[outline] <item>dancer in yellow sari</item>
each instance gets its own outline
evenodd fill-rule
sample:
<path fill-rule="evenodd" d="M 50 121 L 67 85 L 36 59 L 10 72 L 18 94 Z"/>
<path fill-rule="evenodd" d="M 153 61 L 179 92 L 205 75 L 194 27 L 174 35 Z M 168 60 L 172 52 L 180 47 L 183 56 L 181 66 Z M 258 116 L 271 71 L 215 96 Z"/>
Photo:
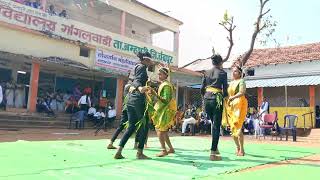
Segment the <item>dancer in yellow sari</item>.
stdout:
<path fill-rule="evenodd" d="M 175 152 L 168 135 L 168 130 L 173 126 L 175 122 L 176 106 L 175 100 L 173 97 L 174 89 L 173 85 L 169 82 L 167 80 L 169 72 L 170 71 L 166 68 L 161 68 L 159 71 L 159 80 L 161 81 L 161 85 L 159 86 L 158 93 L 154 91 L 150 91 L 151 94 L 157 98 L 156 103 L 152 112 L 151 113 L 151 118 L 154 124 L 157 131 L 157 135 L 158 135 L 162 150 L 161 151 L 157 156 L 159 157 L 163 157 L 171 153 Z M 166 144 L 168 145 L 169 149 L 167 152 L 166 148 Z"/>
<path fill-rule="evenodd" d="M 235 143 L 237 147 L 236 154 L 238 156 L 244 156 L 244 138 L 242 130 L 242 128 L 247 112 L 248 102 L 245 96 L 246 88 L 245 82 L 243 78 L 242 77 L 242 69 L 239 67 L 234 67 L 232 73 L 233 71 L 233 80 L 229 85 L 228 90 L 228 94 L 229 96 L 227 100 L 224 112 L 223 119 L 223 124 L 224 126 L 229 125 L 231 129 L 231 133 L 233 137 Z"/>

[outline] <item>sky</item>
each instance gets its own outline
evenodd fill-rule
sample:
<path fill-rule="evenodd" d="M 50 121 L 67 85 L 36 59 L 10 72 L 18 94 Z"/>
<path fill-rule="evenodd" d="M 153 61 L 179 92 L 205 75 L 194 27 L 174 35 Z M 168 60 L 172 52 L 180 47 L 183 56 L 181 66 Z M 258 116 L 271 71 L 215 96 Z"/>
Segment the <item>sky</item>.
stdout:
<path fill-rule="evenodd" d="M 180 28 L 180 38 L 179 67 L 197 59 L 210 57 L 212 53 L 212 47 L 214 47 L 215 51 L 225 57 L 229 46 L 227 38 L 227 32 L 219 23 L 223 18 L 224 13 L 227 9 L 229 15 L 234 16 L 234 22 L 237 27 L 234 32 L 234 44 L 231 60 L 248 50 L 250 44 L 251 36 L 254 30 L 254 23 L 259 11 L 259 0 L 138 0 L 141 2 L 168 15 L 178 19 L 184 23 Z M 266 7 L 272 9 L 268 15 L 272 15 L 272 20 L 277 22 L 276 30 L 273 36 L 281 46 L 288 46 L 316 42 L 320 42 L 320 23 L 317 22 L 320 15 L 320 0 L 270 0 Z M 172 38 L 172 34 L 165 32 L 154 36 L 153 40 L 154 44 L 165 49 L 172 49 L 173 45 L 173 40 L 167 40 Z M 267 45 L 262 45 L 257 42 L 255 48 L 273 48 L 279 46 L 271 40 Z"/>

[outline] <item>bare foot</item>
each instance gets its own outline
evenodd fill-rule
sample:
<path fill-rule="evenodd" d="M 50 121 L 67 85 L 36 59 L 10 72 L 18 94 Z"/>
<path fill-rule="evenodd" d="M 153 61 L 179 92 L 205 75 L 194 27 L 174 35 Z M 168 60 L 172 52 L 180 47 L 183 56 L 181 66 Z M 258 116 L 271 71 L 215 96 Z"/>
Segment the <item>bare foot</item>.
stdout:
<path fill-rule="evenodd" d="M 213 161 L 221 161 L 222 159 L 220 155 L 215 154 L 211 154 L 210 156 L 210 160 Z"/>
<path fill-rule="evenodd" d="M 240 151 L 240 149 L 237 155 L 238 156 L 244 156 L 245 154 L 245 152 L 244 151 Z"/>
<path fill-rule="evenodd" d="M 151 159 L 151 158 L 147 156 L 142 153 L 137 153 L 136 158 L 142 160 Z"/>
<path fill-rule="evenodd" d="M 115 147 L 111 144 L 110 143 L 107 147 L 107 149 L 118 149 Z"/>
<path fill-rule="evenodd" d="M 116 153 L 114 157 L 114 159 L 124 159 L 125 157 L 121 155 L 123 154 L 119 153 Z"/>
<path fill-rule="evenodd" d="M 162 150 L 159 154 L 155 155 L 158 157 L 163 157 L 168 155 L 168 152 L 166 150 Z"/>
<path fill-rule="evenodd" d="M 175 153 L 175 150 L 173 149 L 171 149 L 166 153 L 171 154 Z"/>
<path fill-rule="evenodd" d="M 241 149 L 237 147 L 236 151 L 235 152 L 236 155 L 238 155 L 240 150 Z"/>

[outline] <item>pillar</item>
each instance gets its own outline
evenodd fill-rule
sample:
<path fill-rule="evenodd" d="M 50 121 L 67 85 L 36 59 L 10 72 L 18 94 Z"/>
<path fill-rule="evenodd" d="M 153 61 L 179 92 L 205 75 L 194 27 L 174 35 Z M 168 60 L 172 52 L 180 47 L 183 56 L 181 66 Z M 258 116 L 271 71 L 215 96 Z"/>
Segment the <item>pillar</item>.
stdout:
<path fill-rule="evenodd" d="M 41 2 L 43 12 L 44 11 L 46 11 L 47 7 L 47 0 L 42 0 Z"/>
<path fill-rule="evenodd" d="M 263 93 L 263 88 L 262 87 L 258 87 L 257 91 L 259 92 L 257 92 L 258 96 L 258 107 L 262 104 L 263 100 L 263 96 L 264 98 Z"/>
<path fill-rule="evenodd" d="M 126 12 L 122 11 L 121 17 L 120 28 L 120 34 L 124 36 L 125 36 L 126 24 Z"/>
<path fill-rule="evenodd" d="M 122 79 L 117 79 L 117 88 L 116 101 L 116 105 L 117 119 L 121 119 L 120 118 L 122 111 L 123 99 L 124 91 L 123 93 L 124 89 L 123 90 L 124 86 L 124 80 Z"/>
<path fill-rule="evenodd" d="M 309 96 L 310 98 L 309 103 L 310 101 L 309 105 L 310 103 L 310 107 L 315 108 L 315 86 L 309 86 Z"/>
<path fill-rule="evenodd" d="M 174 32 L 174 51 L 176 54 L 177 59 L 178 61 L 179 52 L 179 48 L 180 36 L 180 32 Z"/>
<path fill-rule="evenodd" d="M 30 81 L 29 93 L 28 98 L 28 105 L 27 107 L 29 112 L 36 112 L 37 97 L 38 89 L 39 74 L 40 70 L 40 64 L 37 62 L 33 62 L 32 65 Z"/>

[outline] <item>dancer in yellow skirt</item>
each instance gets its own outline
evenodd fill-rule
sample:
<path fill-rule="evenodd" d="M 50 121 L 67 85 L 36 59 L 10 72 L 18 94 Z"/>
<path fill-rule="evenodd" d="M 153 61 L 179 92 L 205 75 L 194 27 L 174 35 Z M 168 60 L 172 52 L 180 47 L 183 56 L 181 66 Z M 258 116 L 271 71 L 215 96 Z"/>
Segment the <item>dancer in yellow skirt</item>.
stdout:
<path fill-rule="evenodd" d="M 175 120 L 176 108 L 176 102 L 174 98 L 173 97 L 174 89 L 173 85 L 169 82 L 167 80 L 169 72 L 170 71 L 166 68 L 161 68 L 159 71 L 159 80 L 161 81 L 161 85 L 159 86 L 158 93 L 154 91 L 148 91 L 157 99 L 152 112 L 151 113 L 151 118 L 154 124 L 157 131 L 157 135 L 158 135 L 162 150 L 161 151 L 157 156 L 162 157 L 175 152 L 169 138 L 168 131 L 174 124 Z M 166 147 L 166 143 L 169 148 L 167 152 Z"/>
<path fill-rule="evenodd" d="M 233 80 L 229 85 L 228 90 L 228 94 L 229 96 L 227 100 L 226 98 L 225 108 L 223 118 L 223 124 L 224 126 L 229 125 L 231 129 L 231 134 L 237 147 L 236 154 L 238 156 L 244 156 L 245 152 L 244 151 L 244 138 L 242 130 L 242 128 L 247 112 L 248 102 L 245 96 L 246 88 L 245 82 L 243 78 L 242 77 L 242 70 L 241 68 L 237 66 L 238 67 L 234 67 L 232 71 L 233 75 Z"/>

